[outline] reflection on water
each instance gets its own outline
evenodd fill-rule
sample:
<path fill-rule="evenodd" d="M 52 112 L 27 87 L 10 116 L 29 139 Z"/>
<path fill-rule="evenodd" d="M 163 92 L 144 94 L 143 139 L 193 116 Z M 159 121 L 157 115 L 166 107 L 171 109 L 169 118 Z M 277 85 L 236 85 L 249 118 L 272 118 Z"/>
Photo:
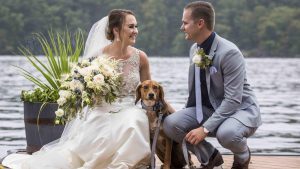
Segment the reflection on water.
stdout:
<path fill-rule="evenodd" d="M 248 141 L 253 153 L 290 154 L 300 154 L 300 73 L 300 59 L 271 59 L 266 58 L 262 59 L 247 59 L 248 80 L 256 93 L 261 108 L 263 124 L 257 131 Z M 22 148 L 26 147 L 23 117 L 23 106 L 19 98 L 20 91 L 26 89 L 30 89 L 33 85 L 19 75 L 15 68 L 11 65 L 25 66 L 27 70 L 33 70 L 23 57 L 7 56 L 1 56 L 0 61 L 1 65 L 0 70 L 2 73 L 0 81 L 0 157 L 3 156 L 8 149 Z M 150 58 L 152 78 L 161 83 L 165 90 L 166 98 L 177 110 L 183 108 L 187 95 L 187 84 L 188 58 Z M 208 139 L 223 152 L 228 154 L 228 150 L 221 148 L 214 137 Z"/>

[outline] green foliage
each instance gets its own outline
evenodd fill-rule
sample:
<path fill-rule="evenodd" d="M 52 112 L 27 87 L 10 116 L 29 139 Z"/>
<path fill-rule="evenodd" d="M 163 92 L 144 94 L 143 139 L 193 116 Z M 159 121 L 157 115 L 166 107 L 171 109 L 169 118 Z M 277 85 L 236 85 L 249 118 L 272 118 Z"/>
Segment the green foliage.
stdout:
<path fill-rule="evenodd" d="M 56 90 L 43 90 L 40 88 L 36 88 L 36 89 L 28 91 L 23 90 L 21 93 L 21 100 L 25 102 L 44 102 L 42 103 L 49 102 L 56 102 L 56 101 L 59 97 L 58 91 Z"/>
<path fill-rule="evenodd" d="M 0 54 L 15 54 L 20 43 L 26 46 L 31 45 L 31 33 L 36 32 L 41 32 L 45 34 L 51 27 L 58 31 L 62 32 L 66 26 L 71 30 L 75 30 L 78 28 L 85 30 L 84 35 L 88 32 L 94 22 L 106 15 L 111 9 L 118 8 L 124 8 L 133 10 L 137 17 L 139 28 L 139 35 L 136 47 L 140 48 L 150 55 L 171 55 L 184 56 L 188 55 L 189 47 L 191 43 L 186 41 L 180 30 L 183 7 L 190 1 L 158 0 L 146 0 L 142 1 L 138 0 L 102 0 L 98 1 L 90 0 L 58 0 L 51 1 L 35 0 L 10 0 L 6 1 L 2 0 L 0 10 Z M 216 24 L 215 29 L 218 34 L 236 43 L 241 49 L 251 53 L 251 56 L 282 56 L 299 57 L 300 33 L 300 14 L 299 10 L 300 4 L 300 0 L 270 0 L 266 1 L 250 0 L 208 0 L 215 6 L 216 16 Z M 33 53 L 40 54 L 39 48 L 33 51 Z"/>
<path fill-rule="evenodd" d="M 41 34 L 34 34 L 34 36 L 39 43 L 43 51 L 46 61 L 40 59 L 42 58 L 34 55 L 28 48 L 24 47 L 19 48 L 22 54 L 23 54 L 35 69 L 39 72 L 43 79 L 38 78 L 23 68 L 17 67 L 21 72 L 23 76 L 33 83 L 39 87 L 35 91 L 23 92 L 21 97 L 25 100 L 23 101 L 28 101 L 33 100 L 41 102 L 51 102 L 56 101 L 59 89 L 61 85 L 61 79 L 63 75 L 69 73 L 71 69 L 72 64 L 77 63 L 83 49 L 84 43 L 82 32 L 80 30 L 75 33 L 73 40 L 71 34 L 67 31 L 63 34 L 58 33 L 54 33 L 51 31 L 48 32 L 48 38 Z M 37 95 L 41 94 L 41 96 Z"/>
<path fill-rule="evenodd" d="M 294 39 L 295 36 L 300 35 L 300 31 L 299 30 L 300 26 L 299 21 L 300 13 L 298 9 L 296 9 L 284 6 L 274 8 L 270 13 L 263 16 L 259 21 L 258 32 L 259 39 L 265 39 L 259 45 L 263 48 L 267 50 L 271 55 L 281 55 L 279 56 L 287 55 L 291 55 L 294 53 L 299 52 L 299 48 L 300 42 L 299 38 Z"/>

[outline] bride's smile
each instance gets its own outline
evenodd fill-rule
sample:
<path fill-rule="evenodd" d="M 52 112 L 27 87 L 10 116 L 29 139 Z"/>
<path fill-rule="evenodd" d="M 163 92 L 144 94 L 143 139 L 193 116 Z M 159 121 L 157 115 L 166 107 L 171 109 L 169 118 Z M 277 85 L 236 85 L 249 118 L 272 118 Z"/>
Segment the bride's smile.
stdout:
<path fill-rule="evenodd" d="M 125 25 L 121 31 L 121 38 L 123 38 L 124 43 L 129 44 L 127 45 L 131 45 L 135 44 L 137 35 L 138 34 L 137 23 L 135 16 L 131 15 L 126 15 L 124 25 Z"/>

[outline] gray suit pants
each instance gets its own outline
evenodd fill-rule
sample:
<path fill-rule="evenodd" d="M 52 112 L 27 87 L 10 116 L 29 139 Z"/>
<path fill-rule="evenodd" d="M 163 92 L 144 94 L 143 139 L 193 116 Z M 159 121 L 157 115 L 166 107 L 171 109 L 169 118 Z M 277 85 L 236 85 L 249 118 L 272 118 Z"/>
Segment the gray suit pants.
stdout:
<path fill-rule="evenodd" d="M 246 162 L 248 160 L 249 156 L 247 144 L 247 138 L 255 132 L 257 128 L 249 127 L 246 126 L 235 118 L 228 118 L 214 131 L 208 134 L 209 136 L 216 137 L 218 141 L 224 148 L 228 149 L 234 153 L 234 159 L 242 163 Z M 170 138 L 179 143 L 181 143 L 187 133 L 193 129 L 201 126 L 203 122 L 207 120 L 211 115 L 213 111 L 203 106 L 203 111 L 204 117 L 203 121 L 200 125 L 196 119 L 196 112 L 195 107 L 191 107 L 183 109 L 172 114 L 166 117 L 163 124 L 164 131 Z M 197 145 L 192 145 L 187 142 L 187 146 L 190 151 L 194 153 L 195 148 L 199 150 L 201 157 L 197 157 L 201 163 L 207 163 L 210 157 L 213 153 L 215 149 L 210 143 L 204 140 Z"/>

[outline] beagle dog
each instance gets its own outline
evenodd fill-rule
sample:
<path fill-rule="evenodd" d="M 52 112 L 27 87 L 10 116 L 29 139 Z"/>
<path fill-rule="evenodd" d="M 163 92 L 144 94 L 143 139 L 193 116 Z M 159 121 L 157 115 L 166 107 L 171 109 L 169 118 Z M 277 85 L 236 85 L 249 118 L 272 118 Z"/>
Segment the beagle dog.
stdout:
<path fill-rule="evenodd" d="M 173 108 L 167 104 L 164 98 L 164 91 L 161 85 L 157 82 L 153 80 L 147 80 L 139 84 L 136 90 L 136 96 L 135 105 L 140 99 L 143 108 L 147 111 L 146 113 L 148 117 L 149 122 L 150 134 L 150 141 L 152 146 L 155 130 L 157 126 L 157 123 L 159 119 L 159 114 L 161 113 L 163 114 L 163 118 L 175 111 Z M 174 142 L 164 134 L 163 129 L 163 119 L 162 121 L 162 125 L 160 125 L 159 134 L 157 139 L 156 150 L 156 154 L 163 164 L 163 169 L 178 168 L 183 168 L 186 164 L 183 154 L 181 144 Z"/>

